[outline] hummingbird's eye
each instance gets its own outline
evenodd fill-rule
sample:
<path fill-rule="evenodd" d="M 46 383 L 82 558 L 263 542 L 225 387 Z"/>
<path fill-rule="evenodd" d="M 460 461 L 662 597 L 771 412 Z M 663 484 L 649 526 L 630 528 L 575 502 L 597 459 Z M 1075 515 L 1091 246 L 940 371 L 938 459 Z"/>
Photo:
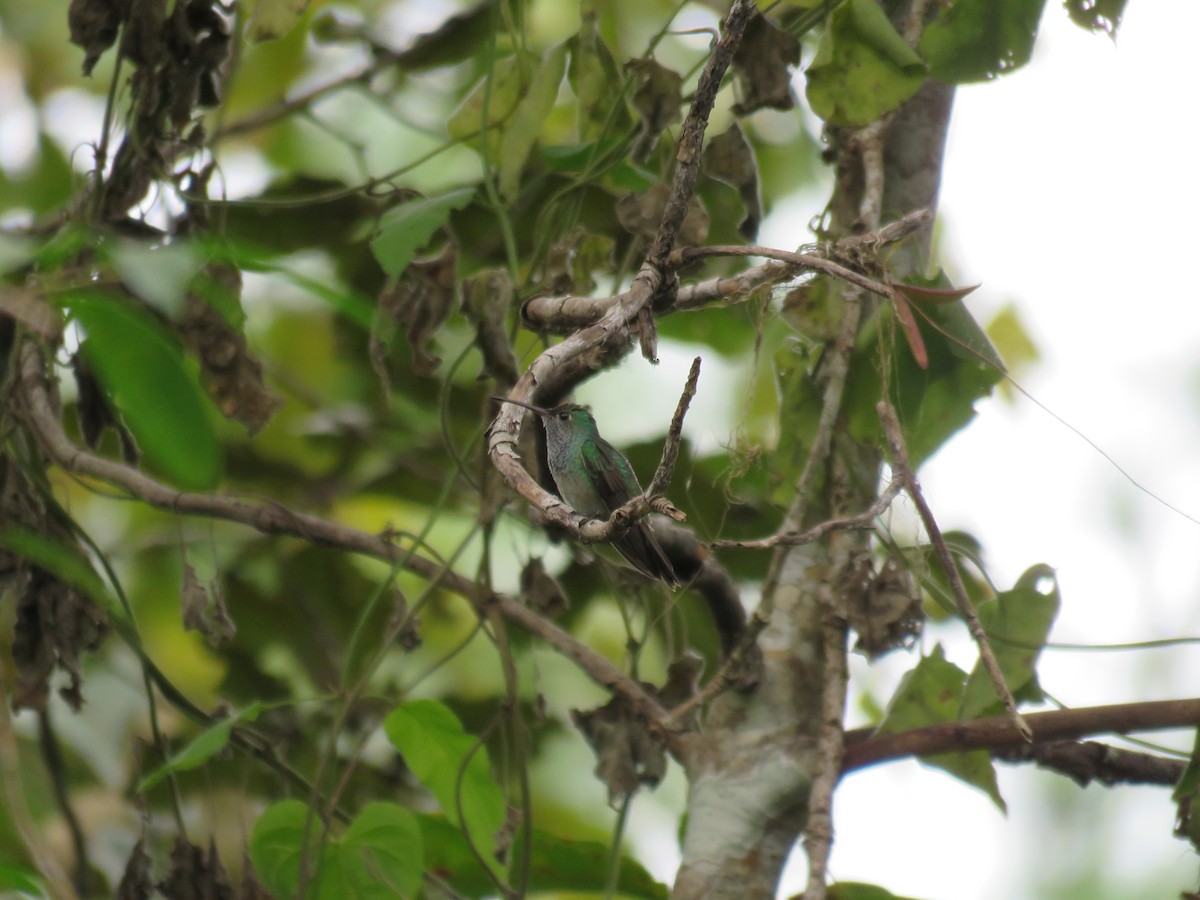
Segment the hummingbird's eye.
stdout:
<path fill-rule="evenodd" d="M 569 414 L 565 412 L 558 414 L 558 418 L 563 421 L 569 420 Z"/>

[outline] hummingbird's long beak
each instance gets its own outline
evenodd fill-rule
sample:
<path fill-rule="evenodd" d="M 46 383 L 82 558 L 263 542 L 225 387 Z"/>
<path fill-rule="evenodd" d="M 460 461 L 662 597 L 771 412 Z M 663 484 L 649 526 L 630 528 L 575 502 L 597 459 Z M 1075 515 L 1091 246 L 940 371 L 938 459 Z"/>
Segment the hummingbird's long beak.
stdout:
<path fill-rule="evenodd" d="M 549 411 L 543 408 L 530 404 L 504 397 L 497 397 L 493 396 L 492 399 L 502 403 L 511 403 L 529 409 L 544 418 L 550 415 Z"/>

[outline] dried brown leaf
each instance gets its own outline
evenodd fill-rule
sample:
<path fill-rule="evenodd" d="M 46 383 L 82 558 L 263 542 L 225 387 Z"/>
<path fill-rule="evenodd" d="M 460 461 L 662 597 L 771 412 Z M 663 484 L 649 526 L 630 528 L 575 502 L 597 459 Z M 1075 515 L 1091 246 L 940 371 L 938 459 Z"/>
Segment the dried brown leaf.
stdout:
<path fill-rule="evenodd" d="M 149 900 L 153 895 L 153 882 L 151 876 L 151 859 L 145 848 L 145 838 L 143 834 L 135 845 L 128 859 L 116 892 L 116 900 Z"/>
<path fill-rule="evenodd" d="M 654 238 L 660 226 L 669 193 L 669 186 L 657 183 L 643 193 L 626 195 L 616 204 L 616 212 L 619 223 L 630 233 L 649 239 Z M 688 210 L 679 233 L 679 244 L 693 246 L 703 244 L 707 236 L 709 220 L 707 212 L 699 199 L 694 196 L 689 201 Z"/>
<path fill-rule="evenodd" d="M 170 900 L 234 900 L 234 892 L 226 872 L 218 857 L 215 845 L 211 842 L 207 853 L 182 837 L 177 837 L 171 854 L 170 869 L 166 878 L 158 886 L 163 895 Z"/>
<path fill-rule="evenodd" d="M 919 595 L 914 589 L 909 572 L 902 562 L 890 556 L 880 572 L 872 578 L 865 591 L 852 592 L 849 613 L 850 624 L 859 636 L 855 649 L 873 660 L 895 649 L 910 647 L 922 630 L 925 616 Z"/>
<path fill-rule="evenodd" d="M 413 370 L 420 374 L 432 374 L 442 360 L 428 351 L 428 346 L 433 336 L 446 320 L 453 308 L 456 273 L 457 249 L 453 243 L 448 243 L 437 256 L 412 261 L 396 284 L 382 293 L 378 301 L 378 314 L 372 330 L 370 351 L 373 364 L 386 388 L 390 380 L 387 374 L 387 354 L 397 328 L 404 332 L 411 350 Z"/>
<path fill-rule="evenodd" d="M 68 12 L 68 23 L 71 42 L 84 49 L 85 57 L 82 67 L 83 75 L 90 75 L 97 61 L 116 39 L 123 16 L 128 13 L 128 0 L 72 0 Z"/>
<path fill-rule="evenodd" d="M 476 274 L 464 280 L 462 286 L 462 311 L 475 328 L 475 343 L 482 353 L 484 372 L 491 377 L 502 390 L 506 391 L 519 379 L 519 366 L 508 335 L 508 319 L 513 300 L 514 290 L 507 271 L 503 269 L 490 269 Z"/>
<path fill-rule="evenodd" d="M 781 29 L 765 16 L 758 12 L 751 18 L 732 61 L 741 99 L 733 108 L 735 114 L 743 116 L 762 108 L 785 110 L 793 108 L 795 100 L 791 84 L 792 69 L 800 63 L 800 44 L 794 35 Z"/>
<path fill-rule="evenodd" d="M 523 602 L 544 616 L 555 619 L 569 609 L 569 599 L 560 582 L 546 571 L 543 561 L 539 556 L 530 559 L 523 568 L 520 577 L 520 594 Z"/>

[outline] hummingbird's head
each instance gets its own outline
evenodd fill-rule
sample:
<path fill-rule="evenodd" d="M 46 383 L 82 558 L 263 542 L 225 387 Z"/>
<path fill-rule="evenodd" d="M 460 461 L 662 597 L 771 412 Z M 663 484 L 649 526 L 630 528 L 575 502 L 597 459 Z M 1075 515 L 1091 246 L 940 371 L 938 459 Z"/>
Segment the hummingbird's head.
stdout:
<path fill-rule="evenodd" d="M 593 435 L 597 433 L 597 426 L 594 418 L 588 408 L 572 403 L 568 403 L 546 410 L 538 410 L 546 430 L 548 439 L 568 438 L 573 435 Z"/>

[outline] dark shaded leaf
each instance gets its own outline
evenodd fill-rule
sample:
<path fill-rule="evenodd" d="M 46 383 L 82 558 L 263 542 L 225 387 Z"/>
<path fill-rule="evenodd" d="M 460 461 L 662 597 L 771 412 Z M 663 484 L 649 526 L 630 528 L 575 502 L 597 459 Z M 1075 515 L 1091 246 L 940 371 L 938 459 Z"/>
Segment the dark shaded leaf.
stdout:
<path fill-rule="evenodd" d="M 89 337 L 82 343 L 82 352 L 148 459 L 180 486 L 192 489 L 209 489 L 217 482 L 220 471 L 220 451 L 197 385 L 187 371 L 178 347 L 152 319 L 131 306 L 95 292 L 79 292 L 69 296 L 68 303 Z"/>
<path fill-rule="evenodd" d="M 232 319 L 243 319 L 239 298 L 241 290 L 241 272 L 232 266 L 214 264 L 208 268 L 194 292 L 188 295 L 178 322 L 179 334 L 184 343 L 200 360 L 202 381 L 223 416 L 242 424 L 251 435 L 258 433 L 283 403 L 282 399 L 264 383 L 262 364 L 249 352 L 245 336 Z"/>
<path fill-rule="evenodd" d="M 453 308 L 457 270 L 457 247 L 452 243 L 447 243 L 438 256 L 414 262 L 407 266 L 403 277 L 380 295 L 378 313 L 372 328 L 370 354 L 375 370 L 386 386 L 390 380 L 387 371 L 387 349 L 393 340 L 396 326 L 403 330 L 411 351 L 413 369 L 419 374 L 431 374 L 441 362 L 440 358 L 429 352 L 428 345 L 433 336 L 446 320 Z"/>
<path fill-rule="evenodd" d="M 1091 31 L 1102 31 L 1114 39 L 1119 28 L 1127 0 L 1065 0 L 1065 5 L 1072 22 Z"/>
<path fill-rule="evenodd" d="M 742 40 L 735 53 L 732 63 L 739 89 L 739 100 L 733 108 L 736 115 L 744 116 L 762 108 L 789 110 L 796 104 L 791 85 L 791 69 L 799 64 L 801 52 L 799 40 L 789 32 L 782 29 L 761 13 L 755 13 L 748 23 Z"/>
<path fill-rule="evenodd" d="M 71 0 L 68 12 L 68 21 L 71 42 L 84 49 L 85 57 L 82 67 L 83 75 L 90 75 L 100 57 L 115 41 L 123 15 L 128 14 L 129 0 Z"/>
<path fill-rule="evenodd" d="M 638 85 L 632 98 L 632 105 L 641 117 L 641 126 L 636 144 L 631 152 L 631 158 L 643 161 L 668 125 L 681 121 L 682 85 L 684 80 L 678 73 L 663 66 L 653 59 L 635 59 L 626 64 L 637 75 Z"/>
<path fill-rule="evenodd" d="M 737 190 L 745 211 L 744 217 L 738 226 L 738 233 L 747 240 L 752 240 L 756 234 L 763 215 L 759 175 L 753 148 L 739 125 L 735 122 L 724 132 L 710 140 L 704 150 L 703 167 L 705 174 L 730 185 Z"/>
<path fill-rule="evenodd" d="M 493 4 L 485 2 L 451 17 L 435 30 L 418 36 L 409 48 L 396 55 L 397 66 L 406 71 L 416 72 L 456 63 L 473 55 L 491 32 L 495 10 Z"/>
<path fill-rule="evenodd" d="M 626 195 L 616 204 L 616 213 L 621 225 L 632 234 L 651 239 L 656 235 L 660 226 L 670 188 L 662 183 L 657 183 L 643 193 Z M 694 196 L 689 201 L 687 213 L 679 233 L 679 244 L 693 246 L 703 244 L 707 236 L 709 222 L 707 213 L 700 199 Z"/>
<path fill-rule="evenodd" d="M 214 842 L 210 840 L 210 845 L 207 852 L 182 837 L 177 837 L 172 850 L 169 869 L 166 879 L 158 884 L 159 889 L 167 900 L 233 900 L 234 893 L 227 874 L 219 859 Z"/>
<path fill-rule="evenodd" d="M 591 141 L 624 132 L 630 126 L 632 118 L 622 102 L 622 76 L 614 57 L 597 28 L 595 9 L 584 8 L 580 30 L 569 42 L 571 57 L 568 69 L 568 80 L 577 100 L 577 128 L 579 141 Z"/>
<path fill-rule="evenodd" d="M 531 558 L 522 569 L 520 576 L 520 590 L 522 601 L 541 614 L 550 618 L 557 618 L 569 609 L 569 599 L 559 581 L 547 572 L 541 558 Z"/>
<path fill-rule="evenodd" d="M 519 377 L 519 366 L 508 333 L 508 322 L 513 300 L 513 287 L 506 269 L 492 269 L 475 274 L 462 282 L 462 307 L 464 315 L 475 327 L 475 343 L 483 356 L 484 372 L 505 390 L 514 385 Z"/>
<path fill-rule="evenodd" d="M 116 900 L 150 900 L 154 886 L 151 874 L 151 859 L 145 848 L 145 839 L 144 834 L 137 842 L 130 854 L 116 892 Z"/>
<path fill-rule="evenodd" d="M 919 47 L 921 54 L 929 63 L 931 78 L 950 83 L 963 83 L 989 80 L 1023 66 L 1030 58 L 1045 0 L 1012 0 L 999 4 L 986 0 L 958 0 L 954 4 L 941 7 L 937 17 L 923 31 Z"/>

